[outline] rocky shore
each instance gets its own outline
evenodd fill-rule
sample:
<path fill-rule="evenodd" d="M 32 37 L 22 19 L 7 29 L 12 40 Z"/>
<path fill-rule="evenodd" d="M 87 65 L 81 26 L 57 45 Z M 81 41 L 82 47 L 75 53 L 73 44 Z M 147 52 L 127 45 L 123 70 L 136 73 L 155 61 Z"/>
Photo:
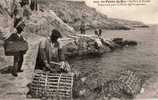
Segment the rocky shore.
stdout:
<path fill-rule="evenodd" d="M 136 27 L 148 27 L 144 23 L 136 21 L 131 21 L 119 19 L 110 18 L 106 15 L 100 13 L 94 8 L 88 7 L 84 1 L 74 1 L 56 0 L 48 0 L 42 1 L 40 0 L 39 4 L 41 9 L 41 10 L 46 9 L 50 9 L 54 11 L 57 15 L 60 18 L 66 23 L 70 26 L 72 26 L 75 30 L 79 30 L 80 25 L 81 21 L 85 21 L 86 25 L 87 30 L 88 29 L 101 28 L 106 29 L 123 30 L 127 30 L 132 29 Z"/>
<path fill-rule="evenodd" d="M 86 5 L 85 2 L 73 2 L 61 0 L 62 1 L 56 0 L 39 0 L 39 11 L 32 11 L 29 19 L 25 20 L 26 25 L 25 30 L 23 34 L 29 43 L 29 50 L 25 56 L 25 60 L 23 66 L 24 72 L 20 74 L 20 76 L 15 81 L 12 76 L 8 74 L 3 74 L 0 78 L 4 82 L 3 77 L 6 77 L 4 84 L 2 84 L 1 87 L 6 84 L 9 84 L 10 90 L 7 86 L 3 88 L 0 98 L 11 98 L 14 100 L 21 99 L 25 99 L 28 91 L 26 87 L 27 83 L 31 82 L 32 76 L 34 69 L 36 57 L 38 46 L 37 46 L 40 40 L 50 35 L 51 30 L 55 28 L 59 30 L 62 34 L 63 38 L 58 41 L 62 44 L 66 57 L 69 59 L 74 58 L 72 57 L 95 55 L 99 56 L 106 52 L 110 52 L 118 48 L 122 48 L 127 46 L 136 46 L 137 42 L 129 40 L 125 40 L 121 38 L 118 38 L 107 40 L 94 35 L 85 35 L 77 34 L 81 22 L 83 19 L 86 23 L 86 29 L 102 28 L 103 29 L 123 29 L 125 30 L 132 29 L 135 27 L 142 27 L 147 26 L 140 22 L 135 22 L 109 18 L 107 16 L 97 12 L 94 8 L 91 8 Z M 10 16 L 3 13 L 4 9 L 0 9 L 2 12 L 0 15 L 0 21 L 0 25 L 2 33 L 0 35 L 0 39 L 2 40 L 8 37 L 12 33 L 14 32 L 13 25 L 13 20 Z M 0 54 L 0 63 L 1 71 L 11 70 L 6 68 L 11 64 L 12 64 L 11 57 L 6 57 L 4 54 L 3 48 L 1 45 L 0 50 L 2 51 Z M 14 80 L 13 83 L 9 80 Z"/>

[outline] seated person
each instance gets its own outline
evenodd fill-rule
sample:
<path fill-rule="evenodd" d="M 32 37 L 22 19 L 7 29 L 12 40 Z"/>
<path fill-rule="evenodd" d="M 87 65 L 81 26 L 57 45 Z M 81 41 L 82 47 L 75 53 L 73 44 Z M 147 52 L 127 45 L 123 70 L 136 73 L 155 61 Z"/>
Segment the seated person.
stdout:
<path fill-rule="evenodd" d="M 70 71 L 70 67 L 68 66 L 63 66 L 66 64 L 63 62 L 65 59 L 65 58 L 60 45 L 58 41 L 58 39 L 62 37 L 59 31 L 55 29 L 53 30 L 52 31 L 51 36 L 48 38 L 41 41 L 39 45 L 38 54 L 37 58 L 36 65 L 35 69 L 40 69 L 45 71 L 49 71 L 57 73 L 64 72 L 68 72 Z"/>

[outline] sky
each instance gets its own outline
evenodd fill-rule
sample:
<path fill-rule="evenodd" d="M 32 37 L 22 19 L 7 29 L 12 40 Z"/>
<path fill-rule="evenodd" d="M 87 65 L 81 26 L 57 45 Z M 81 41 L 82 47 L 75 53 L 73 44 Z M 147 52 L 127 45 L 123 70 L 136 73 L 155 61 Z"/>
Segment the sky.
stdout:
<path fill-rule="evenodd" d="M 95 0 L 83 0 L 81 1 L 85 1 L 87 5 L 95 8 L 100 12 L 107 15 L 109 17 L 118 18 L 132 20 L 141 21 L 147 24 L 158 24 L 158 0 L 150 0 L 150 3 L 147 3 L 147 5 L 139 6 L 124 6 L 120 7 L 116 6 L 115 7 L 109 6 L 99 6 L 95 3 L 92 2 Z M 106 0 L 102 0 L 104 1 Z"/>

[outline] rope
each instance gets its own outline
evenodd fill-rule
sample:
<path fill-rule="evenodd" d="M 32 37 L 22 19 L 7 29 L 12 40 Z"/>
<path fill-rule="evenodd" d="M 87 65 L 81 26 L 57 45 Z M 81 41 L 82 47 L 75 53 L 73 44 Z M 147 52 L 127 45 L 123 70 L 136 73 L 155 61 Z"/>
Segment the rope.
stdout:
<path fill-rule="evenodd" d="M 56 93 L 59 97 L 59 85 L 62 74 L 63 73 L 61 73 L 58 80 Z"/>
<path fill-rule="evenodd" d="M 73 76 L 70 78 L 72 79 L 71 82 L 71 100 L 72 100 L 72 94 L 73 82 Z M 72 75 L 72 74 L 71 73 L 71 75 Z"/>
<path fill-rule="evenodd" d="M 46 94 L 45 96 L 47 96 L 47 89 L 48 78 L 48 74 L 46 73 L 45 83 L 44 90 L 44 94 Z"/>

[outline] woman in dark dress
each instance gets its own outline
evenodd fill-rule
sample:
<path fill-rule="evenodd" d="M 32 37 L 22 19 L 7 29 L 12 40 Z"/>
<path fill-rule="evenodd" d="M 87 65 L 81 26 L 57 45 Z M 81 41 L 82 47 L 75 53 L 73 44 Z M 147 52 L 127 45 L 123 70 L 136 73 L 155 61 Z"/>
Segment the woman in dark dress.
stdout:
<path fill-rule="evenodd" d="M 35 69 L 40 69 L 46 71 L 56 72 L 60 72 L 62 68 L 56 67 L 58 66 L 62 66 L 64 63 L 65 59 L 64 54 L 61 47 L 60 42 L 59 44 L 58 39 L 62 37 L 59 31 L 55 29 L 51 31 L 53 32 L 52 33 L 50 37 L 48 38 L 43 39 L 40 43 L 39 45 L 38 54 L 36 62 L 36 66 Z M 68 71 L 66 67 L 65 71 Z M 70 70 L 69 67 L 68 69 Z"/>

